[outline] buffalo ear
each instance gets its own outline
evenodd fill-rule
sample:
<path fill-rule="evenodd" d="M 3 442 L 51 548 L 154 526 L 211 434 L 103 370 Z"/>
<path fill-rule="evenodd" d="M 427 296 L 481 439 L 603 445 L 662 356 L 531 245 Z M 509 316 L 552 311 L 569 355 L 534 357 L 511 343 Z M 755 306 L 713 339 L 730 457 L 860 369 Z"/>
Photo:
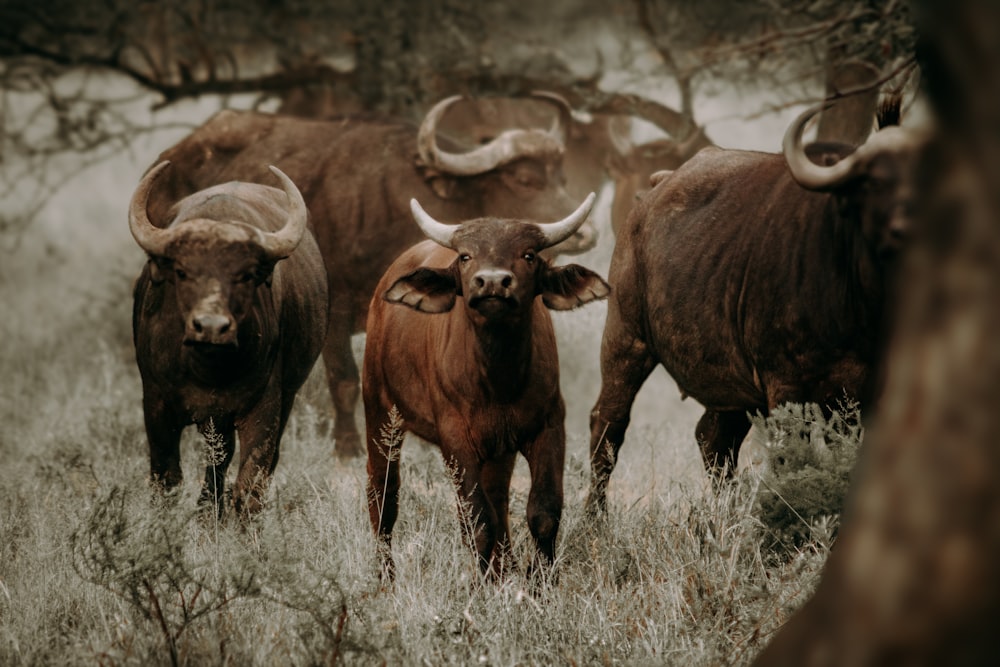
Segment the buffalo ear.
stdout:
<path fill-rule="evenodd" d="M 542 273 L 539 291 L 546 307 L 555 310 L 570 310 L 594 301 L 606 298 L 610 293 L 610 287 L 606 281 L 593 271 L 575 264 L 564 266 L 550 267 Z"/>
<path fill-rule="evenodd" d="M 163 282 L 165 278 L 165 271 L 170 269 L 161 266 L 160 262 L 166 260 L 159 260 L 161 259 L 151 257 L 148 262 L 150 280 L 154 284 L 159 284 Z"/>
<path fill-rule="evenodd" d="M 420 268 L 397 280 L 385 293 L 383 298 L 390 303 L 398 303 L 424 313 L 441 313 L 450 311 L 456 302 L 458 287 L 451 269 L 442 269 Z"/>
<path fill-rule="evenodd" d="M 429 183 L 432 189 L 439 198 L 447 200 L 455 199 L 458 185 L 455 179 L 445 176 L 435 176 L 429 179 Z"/>

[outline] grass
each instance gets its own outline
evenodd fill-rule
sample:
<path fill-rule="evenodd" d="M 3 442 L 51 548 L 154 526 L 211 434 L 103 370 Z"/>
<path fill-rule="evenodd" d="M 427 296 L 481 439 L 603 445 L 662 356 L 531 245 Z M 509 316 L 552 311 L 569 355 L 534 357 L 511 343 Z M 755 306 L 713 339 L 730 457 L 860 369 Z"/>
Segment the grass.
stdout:
<path fill-rule="evenodd" d="M 402 448 L 401 513 L 393 536 L 398 578 L 393 588 L 381 589 L 366 507 L 364 461 L 340 463 L 331 455 L 329 399 L 318 367 L 300 395 L 282 443 L 281 457 L 265 510 L 248 526 L 208 518 L 195 511 L 204 451 L 192 428 L 182 443 L 184 482 L 176 498 L 164 503 L 150 495 L 139 386 L 129 335 L 131 281 L 142 261 L 128 236 L 124 212 L 128 194 L 114 184 L 128 181 L 119 174 L 97 184 L 84 182 L 46 213 L 54 219 L 77 206 L 72 197 L 104 196 L 87 208 L 105 211 L 63 243 L 51 220 L 0 266 L 0 340 L 0 580 L 0 665 L 398 664 L 433 665 L 747 664 L 812 589 L 826 556 L 827 540 L 804 541 L 782 559 L 770 558 L 755 510 L 759 478 L 750 476 L 717 494 L 708 491 L 692 435 L 698 407 L 680 403 L 668 377 L 653 377 L 637 401 L 635 419 L 611 484 L 609 516 L 596 524 L 581 512 L 588 479 L 586 417 L 598 391 L 597 354 L 604 309 L 598 306 L 556 317 L 568 412 L 566 503 L 557 554 L 558 578 L 533 595 L 518 574 L 497 585 L 481 585 L 474 559 L 462 546 L 452 488 L 437 450 L 410 439 Z M 524 462 L 515 471 L 511 509 L 514 549 L 523 567 L 532 547 L 524 519 L 528 485 Z M 608 249 L 578 260 L 605 272 Z M 134 175 L 153 157 L 137 156 Z"/>
<path fill-rule="evenodd" d="M 177 498 L 159 502 L 146 489 L 147 463 L 136 372 L 122 350 L 99 346 L 95 354 L 67 359 L 12 376 L 9 366 L 21 366 L 27 357 L 5 358 L 5 377 L 20 377 L 17 398 L 5 396 L 4 462 L 0 482 L 0 663 L 14 665 L 99 663 L 108 665 L 285 664 L 638 664 L 660 662 L 705 665 L 746 663 L 813 586 L 825 553 L 808 545 L 786 562 L 770 564 L 763 553 L 752 484 L 735 485 L 715 496 L 698 481 L 662 481 L 660 493 L 622 502 L 631 486 L 627 468 L 613 478 L 610 515 L 596 526 L 581 514 L 588 473 L 583 450 L 576 446 L 567 467 L 567 502 L 557 560 L 558 580 L 533 597 L 516 574 L 500 586 L 480 585 L 473 557 L 462 547 L 451 485 L 437 450 L 409 440 L 403 448 L 401 510 L 394 545 L 398 569 L 396 586 L 380 590 L 365 503 L 363 462 L 339 464 L 332 457 L 325 395 L 315 377 L 298 403 L 282 444 L 282 457 L 266 510 L 248 527 L 212 520 L 196 512 L 202 452 L 192 430 L 184 442 L 185 483 Z M 526 473 L 519 467 L 512 502 L 513 541 L 523 565 L 532 546 L 523 518 L 527 492 Z M 694 443 L 662 443 L 663 448 L 685 447 Z"/>

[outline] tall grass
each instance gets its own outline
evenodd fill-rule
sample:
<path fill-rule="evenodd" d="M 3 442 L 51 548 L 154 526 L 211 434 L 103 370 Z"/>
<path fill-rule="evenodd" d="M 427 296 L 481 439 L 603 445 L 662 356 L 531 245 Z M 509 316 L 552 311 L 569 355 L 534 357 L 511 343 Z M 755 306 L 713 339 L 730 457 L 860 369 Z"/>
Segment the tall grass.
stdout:
<path fill-rule="evenodd" d="M 395 534 L 397 584 L 382 590 L 365 505 L 363 462 L 343 464 L 331 457 L 324 394 L 300 399 L 282 445 L 282 458 L 265 511 L 247 526 L 196 512 L 202 448 L 192 434 L 184 443 L 185 482 L 178 496 L 164 503 L 146 487 L 147 464 L 135 373 L 125 354 L 105 348 L 68 370 L 44 367 L 29 387 L 44 425 L 22 415 L 10 441 L 6 440 L 0 482 L 0 663 L 13 665 L 98 663 L 111 665 L 280 664 L 639 664 L 658 662 L 709 665 L 746 663 L 812 587 L 824 557 L 823 546 L 810 545 L 778 564 L 766 557 L 755 512 L 756 485 L 752 477 L 715 495 L 698 482 L 667 482 L 665 493 L 612 504 L 607 519 L 595 525 L 580 510 L 588 475 L 582 451 L 572 452 L 567 469 L 567 503 L 557 558 L 558 578 L 534 595 L 519 574 L 498 585 L 482 585 L 473 556 L 462 547 L 452 485 L 436 450 L 412 440 L 403 445 L 401 513 Z M 514 550 L 523 566 L 533 548 L 524 520 L 527 486 L 520 468 L 511 503 Z M 612 488 L 629 486 L 629 479 L 615 477 Z"/>

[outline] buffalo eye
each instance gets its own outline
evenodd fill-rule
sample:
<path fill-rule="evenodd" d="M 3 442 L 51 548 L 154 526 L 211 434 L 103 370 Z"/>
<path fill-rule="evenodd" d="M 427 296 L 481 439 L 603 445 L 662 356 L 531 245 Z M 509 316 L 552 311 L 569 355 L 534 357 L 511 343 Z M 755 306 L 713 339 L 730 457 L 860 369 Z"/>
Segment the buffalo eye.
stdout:
<path fill-rule="evenodd" d="M 184 270 L 180 268 L 175 268 L 174 272 L 178 280 L 184 281 L 188 278 L 188 274 Z"/>
<path fill-rule="evenodd" d="M 246 271 L 239 274 L 237 280 L 240 283 L 247 283 L 255 280 L 255 274 L 251 271 Z"/>
<path fill-rule="evenodd" d="M 467 253 L 462 253 L 459 255 L 459 259 L 462 263 L 466 263 L 471 260 L 471 255 Z"/>
<path fill-rule="evenodd" d="M 525 261 L 530 264 L 534 262 L 536 256 L 535 252 L 531 251 L 527 251 L 521 256 Z"/>

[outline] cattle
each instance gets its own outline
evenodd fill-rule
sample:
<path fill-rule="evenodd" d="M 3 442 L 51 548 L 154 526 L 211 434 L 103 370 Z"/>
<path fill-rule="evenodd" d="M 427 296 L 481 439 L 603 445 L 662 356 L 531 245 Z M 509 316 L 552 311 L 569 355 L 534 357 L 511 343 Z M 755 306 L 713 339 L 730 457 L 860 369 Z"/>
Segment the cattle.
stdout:
<path fill-rule="evenodd" d="M 179 451 L 182 429 L 194 423 L 208 442 L 209 460 L 199 503 L 212 504 L 222 514 L 224 477 L 235 451 L 235 432 L 240 434 L 240 464 L 233 494 L 234 507 L 242 517 L 260 510 L 262 495 L 278 461 L 279 443 L 296 394 L 318 358 L 326 334 L 328 299 L 324 266 L 319 250 L 307 226 L 307 207 L 294 183 L 277 168 L 271 167 L 284 189 L 258 184 L 232 182 L 215 186 L 181 199 L 154 223 L 146 210 L 151 192 L 168 163 L 161 163 L 146 174 L 132 197 L 129 215 L 130 232 L 149 258 L 134 287 L 133 337 L 142 384 L 145 425 L 149 446 L 151 482 L 163 490 L 174 489 L 182 480 Z"/>
<path fill-rule="evenodd" d="M 624 437 L 636 393 L 657 364 L 662 364 L 684 394 L 706 406 L 695 431 L 705 467 L 717 480 L 723 471 L 731 475 L 742 440 L 750 428 L 747 412 L 766 412 L 785 402 L 816 402 L 828 406 L 849 394 L 867 407 L 877 390 L 875 367 L 883 344 L 884 317 L 897 255 L 904 243 L 913 192 L 903 167 L 911 160 L 915 144 L 901 127 L 886 127 L 852 153 L 850 147 L 833 144 L 810 145 L 808 158 L 802 144 L 803 128 L 821 106 L 803 112 L 785 133 L 784 154 L 706 148 L 672 173 L 658 175 L 658 184 L 638 203 L 617 240 L 608 276 L 613 288 L 601 348 L 602 385 L 590 419 L 592 476 L 587 504 L 590 511 L 600 513 L 606 505 L 606 488 Z"/>
<path fill-rule="evenodd" d="M 413 216 L 429 239 L 405 252 L 385 273 L 375 290 L 370 308 L 363 371 L 363 396 L 367 429 L 369 516 L 377 540 L 383 576 L 392 579 L 395 570 L 391 552 L 391 534 L 398 514 L 399 458 L 379 434 L 395 409 L 402 420 L 402 429 L 439 446 L 446 464 L 455 472 L 466 543 L 476 552 L 482 572 L 498 577 L 511 564 L 508 513 L 509 485 L 518 451 L 526 458 L 531 476 L 526 519 L 537 549 L 528 574 L 547 570 L 553 559 L 563 502 L 564 427 L 565 407 L 560 393 L 558 357 L 552 322 L 547 309 L 568 310 L 607 296 L 610 290 L 602 278 L 580 265 L 551 266 L 541 253 L 572 233 L 587 216 L 595 198 L 592 193 L 574 213 L 555 224 L 483 217 L 452 226 L 439 223 L 413 200 Z"/>
<path fill-rule="evenodd" d="M 564 148 L 561 129 L 567 122 L 571 110 L 555 98 L 545 97 L 545 103 L 556 106 L 561 124 L 549 130 L 512 129 L 470 152 L 457 152 L 443 139 L 439 143 L 436 129 L 442 117 L 461 98 L 455 96 L 438 102 L 427 114 L 419 128 L 405 122 L 366 117 L 347 117 L 335 120 L 314 120 L 262 113 L 222 111 L 160 157 L 179 166 L 149 204 L 151 213 L 165 211 L 173 202 L 190 192 L 232 179 L 259 183 L 266 176 L 261 164 L 278 164 L 299 186 L 309 209 L 319 246 L 327 264 L 330 297 L 329 332 L 323 352 L 327 378 L 335 409 L 335 452 L 342 457 L 360 456 L 362 452 L 354 412 L 358 397 L 358 371 L 351 348 L 351 335 L 363 332 L 368 304 L 376 282 L 399 254 L 422 238 L 410 221 L 409 199 L 418 198 L 432 215 L 444 220 L 460 221 L 485 215 L 533 220 L 550 220 L 566 216 L 576 205 L 563 188 L 562 159 Z M 596 239 L 592 225 L 584 224 L 553 252 L 578 252 L 592 247 Z"/>

